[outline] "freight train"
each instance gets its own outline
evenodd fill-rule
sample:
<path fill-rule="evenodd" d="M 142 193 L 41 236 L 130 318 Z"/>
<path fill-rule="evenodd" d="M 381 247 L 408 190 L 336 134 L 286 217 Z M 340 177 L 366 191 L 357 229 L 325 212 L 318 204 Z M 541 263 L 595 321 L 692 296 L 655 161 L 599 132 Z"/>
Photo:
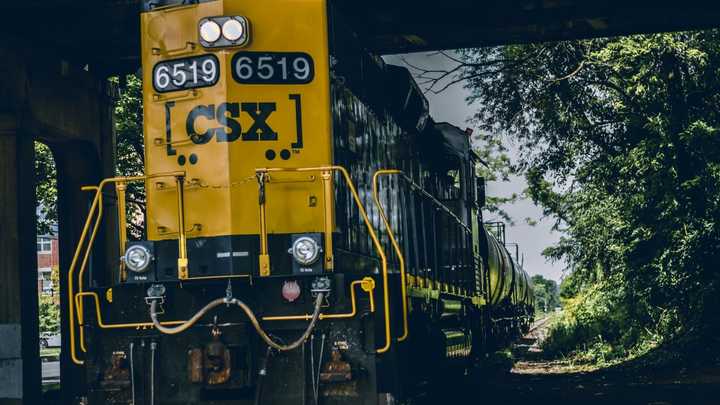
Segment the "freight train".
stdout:
<path fill-rule="evenodd" d="M 241 0 L 183 1 L 144 1 L 141 15 L 144 98 L 145 175 L 111 178 L 85 190 L 94 192 L 89 215 L 68 274 L 69 325 L 65 326 L 72 361 L 84 369 L 87 404 L 389 404 L 410 394 L 420 381 L 432 380 L 437 374 L 466 369 L 528 328 L 533 316 L 533 292 L 527 274 L 483 221 L 484 181 L 475 174 L 480 160 L 471 148 L 470 132 L 430 118 L 428 102 L 406 68 L 390 65 L 363 48 L 362 40 L 328 0 Z M 145 187 L 146 208 L 127 210 L 128 188 Z M 116 245 L 106 266 L 90 266 L 95 249 Z M 128 236 L 128 221 L 145 226 L 142 238 Z"/>

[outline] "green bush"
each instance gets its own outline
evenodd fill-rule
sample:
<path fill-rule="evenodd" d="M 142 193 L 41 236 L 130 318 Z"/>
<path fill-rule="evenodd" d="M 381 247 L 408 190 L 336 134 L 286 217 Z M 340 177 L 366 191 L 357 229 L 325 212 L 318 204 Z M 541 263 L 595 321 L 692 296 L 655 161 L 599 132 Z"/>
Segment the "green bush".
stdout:
<path fill-rule="evenodd" d="M 632 304 L 632 295 L 628 293 L 626 285 L 618 274 L 588 287 L 573 297 L 564 300 L 564 311 L 555 319 L 550 327 L 548 337 L 543 343 L 543 350 L 546 355 L 553 358 L 569 357 L 576 361 L 602 365 L 638 356 L 645 353 L 659 344 L 665 334 L 661 330 L 667 322 L 659 318 L 654 331 L 647 329 L 632 310 L 638 306 Z"/>
<path fill-rule="evenodd" d="M 41 295 L 39 301 L 39 325 L 40 333 L 55 333 L 59 332 L 60 315 L 59 306 L 52 297 Z"/>

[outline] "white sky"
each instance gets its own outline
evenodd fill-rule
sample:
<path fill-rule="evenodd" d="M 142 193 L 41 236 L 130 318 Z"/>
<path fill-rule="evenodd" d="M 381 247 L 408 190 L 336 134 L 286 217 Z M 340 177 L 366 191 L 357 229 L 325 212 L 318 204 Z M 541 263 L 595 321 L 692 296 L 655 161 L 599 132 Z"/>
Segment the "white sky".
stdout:
<path fill-rule="evenodd" d="M 529 199 L 525 199 L 503 207 L 513 219 L 516 225 L 507 227 L 506 236 L 508 242 L 516 242 L 520 244 L 521 254 L 524 254 L 524 268 L 530 275 L 539 274 L 559 282 L 564 268 L 564 263 L 550 263 L 540 254 L 545 248 L 557 242 L 561 234 L 552 231 L 553 220 L 542 218 L 542 210 Z M 436 122 L 448 122 L 462 128 L 473 126 L 468 123 L 474 112 L 472 106 L 468 106 L 465 100 L 469 92 L 459 83 L 438 94 L 427 93 L 431 115 Z M 412 54 L 401 57 L 397 56 L 389 56 L 384 58 L 387 63 L 400 65 L 404 65 L 403 59 L 415 66 L 426 68 L 442 69 L 449 67 L 448 62 L 445 58 L 426 54 Z M 487 195 L 508 196 L 514 193 L 520 194 L 527 186 L 523 177 L 513 176 L 509 182 L 490 182 L 487 186 Z M 510 150 L 509 155 L 512 160 L 516 154 L 512 145 L 506 145 Z M 525 218 L 530 218 L 538 222 L 535 226 L 531 226 L 526 223 Z"/>

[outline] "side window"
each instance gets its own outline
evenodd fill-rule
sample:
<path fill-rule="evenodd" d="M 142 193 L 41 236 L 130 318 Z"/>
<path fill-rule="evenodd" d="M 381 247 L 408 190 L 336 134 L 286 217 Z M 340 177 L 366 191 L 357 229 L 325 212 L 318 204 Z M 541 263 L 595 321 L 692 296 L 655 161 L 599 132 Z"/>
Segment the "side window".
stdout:
<path fill-rule="evenodd" d="M 37 252 L 40 253 L 50 253 L 51 251 L 51 238 L 39 237 L 37 240 Z"/>

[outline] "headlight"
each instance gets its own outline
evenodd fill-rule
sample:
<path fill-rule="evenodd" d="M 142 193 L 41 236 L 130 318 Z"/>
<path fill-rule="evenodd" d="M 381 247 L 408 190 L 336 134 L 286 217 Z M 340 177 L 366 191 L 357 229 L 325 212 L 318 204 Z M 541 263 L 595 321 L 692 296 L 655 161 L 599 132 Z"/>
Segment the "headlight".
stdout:
<path fill-rule="evenodd" d="M 220 39 L 221 34 L 221 30 L 220 25 L 216 22 L 211 20 L 207 20 L 201 24 L 200 29 L 200 35 L 203 40 L 209 43 L 213 43 Z"/>
<path fill-rule="evenodd" d="M 309 237 L 301 237 L 295 240 L 290 251 L 296 261 L 303 266 L 310 266 L 318 260 L 320 253 L 320 249 L 316 241 Z"/>
<path fill-rule="evenodd" d="M 145 246 L 139 245 L 132 245 L 127 249 L 123 258 L 126 267 L 130 270 L 137 273 L 141 273 L 147 270 L 153 257 L 150 252 Z"/>
<path fill-rule="evenodd" d="M 242 16 L 215 16 L 202 18 L 199 22 L 199 34 L 200 44 L 206 48 L 214 48 L 237 47 L 249 45 L 250 39 L 250 23 L 248 19 Z"/>
<path fill-rule="evenodd" d="M 244 34 L 244 28 L 243 24 L 239 21 L 235 19 L 229 19 L 223 24 L 222 29 L 222 34 L 224 38 L 232 42 L 238 41 Z"/>

